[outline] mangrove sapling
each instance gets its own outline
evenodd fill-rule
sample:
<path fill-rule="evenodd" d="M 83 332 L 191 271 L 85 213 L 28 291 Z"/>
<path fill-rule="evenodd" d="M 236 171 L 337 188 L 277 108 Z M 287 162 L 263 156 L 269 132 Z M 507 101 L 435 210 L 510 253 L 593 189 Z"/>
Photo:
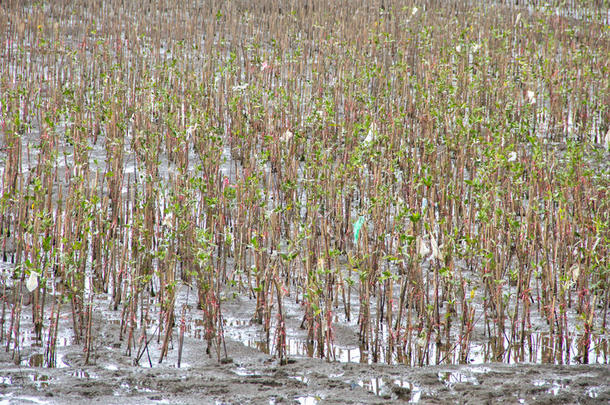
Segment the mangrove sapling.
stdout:
<path fill-rule="evenodd" d="M 402 361 L 412 364 L 469 361 L 482 329 L 490 342 L 486 360 L 517 361 L 536 357 L 537 327 L 551 339 L 554 352 L 540 355 L 553 361 L 564 361 L 574 339 L 583 360 L 607 325 L 608 196 L 604 157 L 592 158 L 608 130 L 607 38 L 603 29 L 604 10 L 570 4 L 561 8 L 494 4 L 484 13 L 461 1 L 419 9 L 394 3 L 354 5 L 348 14 L 340 3 L 328 5 L 337 13 L 299 3 L 281 15 L 265 2 L 245 8 L 233 3 L 212 3 L 205 10 L 187 0 L 180 7 L 158 10 L 133 3 L 112 11 L 78 2 L 68 7 L 61 3 L 3 8 L 0 21 L 6 39 L 0 64 L 0 150 L 3 159 L 0 219 L 1 256 L 18 278 L 2 277 L 3 288 L 11 297 L 3 302 L 1 341 L 16 351 L 25 333 L 25 307 L 18 294 L 31 276 L 40 282 L 32 293 L 32 324 L 39 335 L 47 329 L 46 365 L 54 364 L 61 311 L 69 310 L 76 340 L 90 351 L 95 344 L 97 292 L 110 294 L 109 310 L 122 312 L 118 335 L 139 358 L 157 342 L 163 359 L 168 353 L 175 328 L 179 328 L 179 362 L 183 362 L 184 324 L 175 322 L 179 280 L 197 286 L 209 344 L 219 349 L 224 336 L 221 306 L 223 296 L 248 294 L 257 301 L 250 316 L 261 324 L 281 361 L 288 299 L 300 303 L 309 341 L 315 342 L 319 354 L 332 358 L 334 311 L 342 304 L 347 323 L 358 310 L 359 333 L 373 361 Z M 352 227 L 366 208 L 366 231 L 354 244 Z M 205 231 L 205 266 L 198 262 L 198 230 Z M 271 341 L 277 300 L 276 334 Z M 149 335 L 153 318 L 159 332 Z"/>
<path fill-rule="evenodd" d="M 178 342 L 178 354 L 177 367 L 180 368 L 182 360 L 182 356 L 184 343 L 184 333 L 186 329 L 186 323 L 185 316 L 186 310 L 186 306 L 185 304 L 181 313 Z"/>

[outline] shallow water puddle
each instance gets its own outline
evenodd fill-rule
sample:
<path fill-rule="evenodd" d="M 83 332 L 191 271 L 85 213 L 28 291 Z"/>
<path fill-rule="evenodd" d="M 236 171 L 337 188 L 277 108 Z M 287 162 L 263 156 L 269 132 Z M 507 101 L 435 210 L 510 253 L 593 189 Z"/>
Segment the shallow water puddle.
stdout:
<path fill-rule="evenodd" d="M 336 345 L 332 347 L 332 354 L 329 355 L 330 359 L 342 363 L 358 363 L 369 364 L 374 363 L 374 356 L 370 353 L 357 347 L 344 347 Z M 319 351 L 316 344 L 309 343 L 304 339 L 289 337 L 286 340 L 286 352 L 288 357 L 295 357 L 324 358 L 324 352 Z M 259 338 L 260 332 L 250 330 L 243 333 L 233 333 L 227 332 L 227 335 L 247 346 L 267 354 L 273 354 L 275 350 L 275 346 L 272 341 L 268 342 Z M 385 362 L 385 355 L 378 356 L 378 362 L 382 363 Z M 272 332 L 269 336 L 273 336 Z"/>
<path fill-rule="evenodd" d="M 546 340 L 548 333 L 531 333 L 530 344 L 532 349 L 529 356 L 525 356 L 527 345 L 523 349 L 516 350 L 508 341 L 504 342 L 502 347 L 497 347 L 491 342 L 472 344 L 466 364 L 476 365 L 500 360 L 508 364 L 513 364 L 526 361 L 533 362 L 540 362 L 546 358 L 546 362 L 562 364 L 573 364 L 582 363 L 582 356 L 578 356 L 577 337 L 570 338 L 567 346 L 571 349 L 565 353 L 558 351 L 552 353 L 554 357 L 549 358 L 549 344 Z M 341 363 L 357 363 L 368 364 L 377 363 L 419 365 L 418 358 L 401 358 L 396 352 L 390 353 L 383 347 L 379 347 L 377 351 L 367 350 L 365 346 L 355 347 L 350 347 L 333 344 L 330 349 L 326 346 L 321 350 L 317 344 L 313 344 L 301 337 L 295 331 L 287 330 L 288 335 L 286 339 L 286 351 L 288 356 L 328 358 Z M 225 334 L 249 347 L 253 348 L 267 354 L 274 354 L 275 348 L 274 337 L 275 329 L 271 328 L 268 341 L 260 325 L 252 324 L 249 319 L 227 318 L 225 324 Z M 424 365 L 451 364 L 456 364 L 460 363 L 458 350 L 448 353 L 438 348 L 434 343 L 427 350 Z M 599 337 L 592 341 L 587 353 L 588 363 L 606 364 L 609 360 L 607 349 L 608 341 L 606 337 Z M 203 335 L 203 328 L 196 320 L 191 332 L 193 337 L 201 339 Z M 463 378 L 463 377 L 450 377 L 450 379 Z"/>
<path fill-rule="evenodd" d="M 248 347 L 253 348 L 266 354 L 274 354 L 275 346 L 273 339 L 275 332 L 273 327 L 269 333 L 270 338 L 268 342 L 265 337 L 265 333 L 261 331 L 261 325 L 253 324 L 249 319 L 229 318 L 225 318 L 225 334 L 233 339 L 238 341 Z M 349 347 L 334 345 L 332 347 L 332 353 L 328 354 L 329 359 L 343 363 L 357 363 L 370 364 L 375 362 L 374 357 L 372 353 L 359 347 Z M 313 344 L 309 342 L 304 338 L 289 336 L 286 339 L 286 352 L 289 357 L 297 357 L 324 358 L 328 348 L 321 352 L 317 344 Z M 194 320 L 193 326 L 190 330 L 192 338 L 203 339 L 204 334 L 203 329 L 203 323 L 199 320 Z M 377 359 L 378 362 L 385 362 L 386 358 L 386 353 L 380 349 Z"/>
<path fill-rule="evenodd" d="M 262 374 L 261 372 L 257 371 L 253 371 L 241 366 L 231 370 L 234 373 L 239 376 L 248 377 L 257 376 L 261 376 Z"/>
<path fill-rule="evenodd" d="M 288 357 L 326 358 L 342 363 L 352 363 L 371 364 L 376 363 L 418 365 L 458 364 L 463 362 L 457 347 L 445 344 L 441 346 L 431 343 L 428 348 L 416 347 L 413 355 L 407 356 L 403 353 L 391 352 L 383 344 L 375 350 L 362 346 L 342 346 L 340 341 L 320 349 L 319 344 L 312 344 L 303 336 L 301 330 L 287 329 L 286 352 Z M 538 332 L 529 335 L 525 346 L 517 348 L 507 340 L 503 342 L 479 342 L 471 345 L 466 362 L 472 365 L 484 364 L 493 361 L 500 361 L 509 364 L 524 362 L 542 362 L 564 364 L 574 364 L 584 362 L 606 364 L 609 360 L 607 336 L 593 338 L 587 352 L 587 361 L 583 361 L 578 355 L 577 336 L 573 336 L 564 343 L 571 349 L 565 353 L 555 350 L 546 333 Z M 276 355 L 275 328 L 271 327 L 268 333 L 263 332 L 261 325 L 254 323 L 248 318 L 233 317 L 229 315 L 224 317 L 224 335 L 264 354 Z M 205 323 L 191 314 L 186 324 L 186 335 L 199 340 L 205 339 Z M 140 366 L 150 367 L 146 354 L 140 361 Z M 467 381 L 457 381 L 460 377 L 447 377 L 450 383 Z M 153 328 L 157 322 L 148 325 Z M 453 348 L 449 352 L 445 347 Z M 553 351 L 550 359 L 549 351 Z M 355 324 L 348 327 L 356 328 Z M 120 320 L 110 321 L 120 323 Z M 150 332 L 154 334 L 154 328 Z"/>
<path fill-rule="evenodd" d="M 401 397 L 400 393 L 402 392 L 410 394 L 410 400 L 409 402 L 413 403 L 417 403 L 420 401 L 422 392 L 421 393 L 421 388 L 407 381 L 395 379 L 393 383 L 395 386 L 400 388 L 400 390 L 396 392 L 399 397 Z"/>
<path fill-rule="evenodd" d="M 48 333 L 48 327 L 43 327 L 40 335 L 38 335 L 32 330 L 25 330 L 21 331 L 19 342 L 21 347 L 42 347 Z M 65 347 L 73 344 L 75 342 L 71 327 L 62 327 L 60 323 L 60 326 L 56 340 L 56 347 Z M 23 317 L 24 321 L 28 321 L 30 317 Z"/>
<path fill-rule="evenodd" d="M 589 397 L 592 398 L 596 398 L 599 396 L 599 392 L 600 388 L 598 387 L 590 387 L 585 390 L 585 394 Z"/>
<path fill-rule="evenodd" d="M 546 391 L 546 392 L 551 394 L 555 396 L 559 394 L 560 391 L 565 389 L 569 386 L 565 383 L 561 383 L 557 381 L 553 381 L 549 383 L 548 381 L 542 380 L 535 380 L 534 382 L 533 380 L 533 385 L 537 387 L 544 387 L 549 386 Z"/>
<path fill-rule="evenodd" d="M 362 380 L 358 381 L 357 385 L 374 394 L 379 396 L 382 395 L 382 389 L 385 385 L 385 382 L 380 378 L 370 378 L 372 379 Z"/>
<path fill-rule="evenodd" d="M 40 353 L 34 353 L 20 362 L 21 366 L 40 367 L 47 367 L 52 368 L 46 361 L 44 355 Z M 55 363 L 54 368 L 65 368 L 70 366 L 63 361 L 63 354 L 57 354 Z"/>
<path fill-rule="evenodd" d="M 28 365 L 32 367 L 40 367 L 44 365 L 44 355 L 42 354 L 38 354 L 38 353 L 30 356 L 28 360 Z"/>
<path fill-rule="evenodd" d="M 28 376 L 29 378 L 34 384 L 38 389 L 44 388 L 48 388 L 51 379 L 49 375 L 41 374 L 29 374 Z"/>
<path fill-rule="evenodd" d="M 478 379 L 469 372 L 457 371 L 444 371 L 438 373 L 438 377 L 439 381 L 443 382 L 447 387 L 452 388 L 456 384 L 466 384 L 479 385 Z"/>
<path fill-rule="evenodd" d="M 481 364 L 493 361 L 500 361 L 507 364 L 516 364 L 521 362 L 555 364 L 608 364 L 610 360 L 610 339 L 605 335 L 592 337 L 589 345 L 584 349 L 580 344 L 582 336 L 576 335 L 560 338 L 551 336 L 548 332 L 538 332 L 529 334 L 523 346 L 511 342 L 507 339 L 500 342 L 492 341 L 470 345 L 467 364 Z M 459 363 L 457 353 L 455 359 L 449 359 L 448 363 L 453 364 Z"/>
<path fill-rule="evenodd" d="M 407 400 L 411 403 L 416 403 L 420 401 L 422 392 L 420 387 L 408 381 L 401 379 L 386 379 L 378 377 L 358 381 L 357 385 L 374 394 L 381 397 L 388 398 L 394 395 L 400 399 Z"/>
<path fill-rule="evenodd" d="M 275 334 L 275 329 L 271 328 L 268 341 L 260 325 L 251 323 L 250 319 L 234 318 L 226 317 L 224 324 L 225 328 L 224 333 L 231 338 L 242 343 L 246 346 L 267 354 L 274 354 L 275 346 L 273 339 Z M 304 338 L 292 336 L 287 336 L 286 341 L 286 351 L 288 356 L 324 358 L 327 348 L 321 352 L 316 344 L 312 344 Z M 373 356 L 367 351 L 357 347 L 349 347 L 333 345 L 332 352 L 329 356 L 331 359 L 343 363 L 373 363 Z M 187 330 L 191 337 L 198 339 L 205 339 L 204 326 L 201 320 L 195 319 L 191 323 Z M 380 363 L 385 361 L 385 357 L 384 353 L 380 353 L 379 358 Z"/>
<path fill-rule="evenodd" d="M 77 370 L 73 371 L 70 375 L 77 378 L 82 379 L 97 379 L 100 377 L 95 374 L 81 369 L 82 370 Z"/>
<path fill-rule="evenodd" d="M 154 393 L 155 391 L 149 388 L 138 386 L 140 385 L 131 385 L 127 383 L 123 382 L 120 386 L 121 389 L 128 392 L 145 393 Z M 117 394 L 115 391 L 114 395 L 118 395 L 122 395 L 122 392 Z"/>
<path fill-rule="evenodd" d="M 0 405 L 19 404 L 26 404 L 30 403 L 35 404 L 49 404 L 52 402 L 43 400 L 39 398 L 28 396 L 13 396 L 13 393 L 10 393 L 6 395 L 0 395 Z"/>

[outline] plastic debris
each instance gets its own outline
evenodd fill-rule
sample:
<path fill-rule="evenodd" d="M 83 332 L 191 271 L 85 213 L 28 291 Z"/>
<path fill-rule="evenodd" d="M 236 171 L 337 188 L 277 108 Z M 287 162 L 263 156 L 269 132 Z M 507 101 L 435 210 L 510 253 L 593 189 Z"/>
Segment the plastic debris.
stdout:
<path fill-rule="evenodd" d="M 364 216 L 360 216 L 359 218 L 354 225 L 354 243 L 357 244 L 359 236 L 360 230 L 362 227 L 365 221 L 365 220 Z"/>
<path fill-rule="evenodd" d="M 38 286 L 38 278 L 39 276 L 37 272 L 32 271 L 30 274 L 26 284 L 26 286 L 29 292 L 31 292 L 35 290 Z"/>

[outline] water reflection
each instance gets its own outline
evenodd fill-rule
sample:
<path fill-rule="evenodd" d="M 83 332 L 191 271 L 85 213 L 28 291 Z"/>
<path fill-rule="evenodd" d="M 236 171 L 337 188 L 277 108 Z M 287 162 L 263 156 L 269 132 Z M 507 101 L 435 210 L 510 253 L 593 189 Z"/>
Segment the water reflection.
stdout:
<path fill-rule="evenodd" d="M 447 387 L 452 388 L 455 384 L 462 383 L 470 384 L 475 385 L 479 385 L 479 381 L 475 376 L 468 372 L 462 371 L 444 371 L 438 373 L 439 381 L 443 382 Z"/>
<path fill-rule="evenodd" d="M 357 385 L 374 394 L 386 398 L 394 398 L 410 402 L 411 403 L 417 403 L 420 401 L 422 392 L 420 387 L 404 379 L 389 379 L 378 377 L 358 381 Z"/>
<path fill-rule="evenodd" d="M 51 379 L 50 376 L 43 374 L 30 374 L 29 377 L 30 379 L 35 385 L 38 389 L 45 388 L 47 388 Z"/>
<path fill-rule="evenodd" d="M 31 355 L 28 361 L 29 366 L 34 367 L 42 367 L 44 364 L 44 358 L 43 354 L 34 354 L 32 355 Z"/>
<path fill-rule="evenodd" d="M 288 336 L 285 341 L 287 356 L 324 358 L 344 363 L 357 363 L 370 364 L 374 363 L 401 364 L 412 366 L 418 366 L 452 364 L 482 364 L 492 362 L 502 362 L 510 364 L 522 363 L 574 364 L 587 363 L 610 364 L 608 337 L 602 336 L 593 337 L 588 345 L 582 345 L 583 335 L 560 336 L 545 332 L 532 332 L 523 336 L 519 341 L 511 341 L 507 338 L 500 339 L 493 337 L 482 343 L 468 342 L 462 345 L 456 336 L 456 343 L 437 343 L 433 341 L 422 344 L 421 339 L 412 339 L 401 345 L 389 345 L 387 339 L 380 339 L 379 345 L 342 346 L 325 342 L 322 347 L 316 342 L 310 342 L 298 336 Z M 225 325 L 225 334 L 248 346 L 273 356 L 277 350 L 274 339 L 275 331 L 274 327 L 267 333 L 262 332 L 260 325 L 251 324 L 249 320 L 237 319 L 227 319 Z M 199 339 L 203 339 L 202 323 L 194 322 L 190 335 Z"/>

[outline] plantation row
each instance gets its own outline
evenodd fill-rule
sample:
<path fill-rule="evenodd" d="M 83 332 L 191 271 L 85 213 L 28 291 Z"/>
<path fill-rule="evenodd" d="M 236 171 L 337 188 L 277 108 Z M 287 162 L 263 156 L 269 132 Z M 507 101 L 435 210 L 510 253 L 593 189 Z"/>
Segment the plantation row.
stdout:
<path fill-rule="evenodd" d="M 222 304 L 231 291 L 257 300 L 252 319 L 270 333 L 279 361 L 287 359 L 283 301 L 301 302 L 304 329 L 323 355 L 333 345 L 333 314 L 343 313 L 347 322 L 357 320 L 361 341 L 375 353 L 383 347 L 406 363 L 426 364 L 433 344 L 453 354 L 437 361 L 467 361 L 475 331 L 525 352 L 535 330 L 549 333 L 557 342 L 557 362 L 565 362 L 562 342 L 578 337 L 580 360 L 586 362 L 594 338 L 606 334 L 610 299 L 610 213 L 608 152 L 610 141 L 610 39 L 607 5 L 520 6 L 486 2 L 320 1 L 83 1 L 4 3 L 0 7 L 1 168 L 0 243 L 8 271 L 2 272 L 2 335 L 6 349 L 18 353 L 21 332 L 33 326 L 46 347 L 46 365 L 54 365 L 59 315 L 70 307 L 76 341 L 91 353 L 94 299 L 103 293 L 111 297 L 111 308 L 121 312 L 129 354 L 136 347 L 149 311 L 159 320 L 163 360 L 182 313 L 176 302 L 176 289 L 182 282 L 196 286 L 207 341 L 220 360 L 224 330 Z M 33 325 L 21 325 L 24 297 L 30 293 Z M 494 360 L 506 360 L 506 345 L 499 344 Z"/>

